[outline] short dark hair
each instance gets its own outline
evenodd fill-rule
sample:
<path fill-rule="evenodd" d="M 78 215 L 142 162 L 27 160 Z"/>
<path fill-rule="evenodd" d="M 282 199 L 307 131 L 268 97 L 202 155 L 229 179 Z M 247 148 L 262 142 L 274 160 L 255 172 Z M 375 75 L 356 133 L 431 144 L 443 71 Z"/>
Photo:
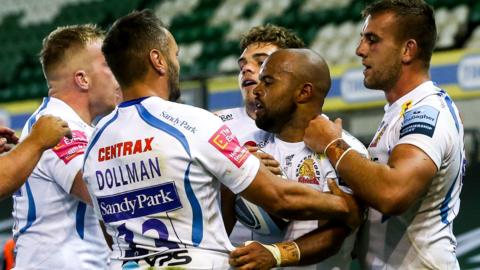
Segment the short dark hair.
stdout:
<path fill-rule="evenodd" d="M 167 30 L 161 20 L 150 10 L 144 10 L 142 11 L 134 11 L 123 17 L 118 19 L 107 33 L 102 47 L 102 51 L 111 70 L 122 88 L 130 86 L 135 82 L 142 79 L 146 76 L 148 69 L 147 62 L 149 58 L 149 54 L 152 49 L 157 49 L 166 57 L 168 57 L 169 48 Z"/>
<path fill-rule="evenodd" d="M 65 60 L 66 55 L 69 51 L 84 48 L 90 43 L 97 40 L 102 40 L 105 35 L 104 31 L 92 24 L 85 24 L 83 25 L 74 25 L 58 27 L 43 39 L 43 45 L 39 55 L 39 59 L 47 79 L 51 71 L 58 66 L 61 62 Z"/>
<path fill-rule="evenodd" d="M 252 28 L 245 34 L 241 38 L 240 43 L 240 47 L 242 51 L 251 44 L 256 43 L 269 43 L 273 44 L 282 49 L 291 48 L 304 48 L 305 44 L 299 36 L 295 33 L 293 31 L 283 27 L 270 24 L 267 24 L 263 26 L 257 26 Z"/>
<path fill-rule="evenodd" d="M 422 0 L 381 0 L 368 5 L 363 12 L 363 17 L 379 14 L 386 12 L 393 12 L 398 20 L 396 24 L 397 27 L 396 36 L 398 40 L 404 41 L 408 39 L 413 39 L 417 42 L 419 50 L 418 58 L 422 60 L 428 68 L 437 38 L 437 32 L 433 8 Z"/>

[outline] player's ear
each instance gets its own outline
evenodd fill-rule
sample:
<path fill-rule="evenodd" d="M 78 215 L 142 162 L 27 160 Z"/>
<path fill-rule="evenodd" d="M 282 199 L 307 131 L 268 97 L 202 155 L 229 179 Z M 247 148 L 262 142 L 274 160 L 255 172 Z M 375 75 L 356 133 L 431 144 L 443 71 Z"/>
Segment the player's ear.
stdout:
<path fill-rule="evenodd" d="M 309 102 L 313 95 L 313 87 L 312 83 L 307 82 L 302 85 L 301 86 L 297 92 L 296 95 L 296 99 L 299 104 Z"/>
<path fill-rule="evenodd" d="M 153 68 L 162 76 L 166 74 L 167 67 L 166 64 L 167 64 L 162 54 L 159 50 L 155 49 L 152 49 L 149 54 L 149 58 L 150 62 L 151 63 Z"/>
<path fill-rule="evenodd" d="M 418 51 L 418 45 L 415 39 L 408 39 L 404 44 L 404 46 L 402 56 L 402 63 L 407 64 L 411 63 L 413 59 L 414 59 L 417 57 Z"/>
<path fill-rule="evenodd" d="M 78 87 L 83 90 L 88 90 L 89 86 L 89 78 L 84 70 L 79 70 L 74 73 L 74 81 L 77 86 Z"/>

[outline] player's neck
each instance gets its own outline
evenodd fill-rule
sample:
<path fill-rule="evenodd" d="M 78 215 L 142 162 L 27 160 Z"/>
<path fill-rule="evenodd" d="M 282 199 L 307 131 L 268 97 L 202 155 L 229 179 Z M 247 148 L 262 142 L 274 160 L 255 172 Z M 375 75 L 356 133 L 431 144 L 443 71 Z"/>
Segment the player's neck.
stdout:
<path fill-rule="evenodd" d="M 299 142 L 303 141 L 305 130 L 308 125 L 310 119 L 306 120 L 307 119 L 301 119 L 297 117 L 292 117 L 292 119 L 284 124 L 281 130 L 276 134 L 278 138 L 282 140 L 282 141 L 294 143 L 295 142 Z"/>
<path fill-rule="evenodd" d="M 417 70 L 408 69 L 404 69 L 400 78 L 392 88 L 385 91 L 385 95 L 387 100 L 389 104 L 392 104 L 399 99 L 412 91 L 417 87 L 430 79 L 428 71 L 424 72 Z"/>
<path fill-rule="evenodd" d="M 157 96 L 163 99 L 168 100 L 168 96 L 169 96 L 167 88 L 159 86 L 155 84 L 144 82 L 137 82 L 130 86 L 123 89 L 123 101 L 135 100 L 144 97 Z"/>
<path fill-rule="evenodd" d="M 88 95 L 75 89 L 64 89 L 60 90 L 55 88 L 51 88 L 49 92 L 49 96 L 56 98 L 62 101 L 75 111 L 75 112 L 86 124 L 91 125 L 93 118 L 92 114 L 90 112 L 88 99 Z"/>

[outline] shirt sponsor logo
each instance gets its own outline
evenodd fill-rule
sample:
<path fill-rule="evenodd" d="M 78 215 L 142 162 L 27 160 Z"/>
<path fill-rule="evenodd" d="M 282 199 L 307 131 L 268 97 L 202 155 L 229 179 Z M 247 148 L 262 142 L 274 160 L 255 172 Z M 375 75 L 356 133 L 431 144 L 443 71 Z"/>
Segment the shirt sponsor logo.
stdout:
<path fill-rule="evenodd" d="M 213 146 L 229 159 L 233 164 L 239 168 L 242 166 L 245 161 L 250 155 L 249 151 L 244 147 L 240 145 L 238 140 L 235 136 L 225 124 L 217 130 L 209 140 L 209 143 Z"/>
<path fill-rule="evenodd" d="M 195 134 L 196 130 L 196 127 L 192 125 L 188 122 L 184 120 L 182 120 L 178 117 L 173 116 L 164 111 L 162 111 L 162 117 L 164 118 L 175 126 L 178 126 L 194 134 Z"/>
<path fill-rule="evenodd" d="M 225 115 L 218 115 L 223 122 L 224 122 L 228 121 L 233 120 L 233 114 L 227 114 Z"/>
<path fill-rule="evenodd" d="M 183 207 L 182 206 L 174 182 L 170 182 L 155 186 L 149 186 L 149 187 L 111 196 L 99 197 L 97 199 L 100 212 L 105 222 L 109 223 L 134 218 L 175 210 Z"/>
<path fill-rule="evenodd" d="M 72 139 L 67 139 L 69 138 L 63 137 L 62 139 L 56 146 L 52 148 L 53 152 L 66 164 L 67 164 L 76 157 L 80 155 L 83 155 L 88 142 L 87 137 L 83 131 L 77 130 L 72 130 Z"/>
<path fill-rule="evenodd" d="M 406 112 L 404 118 L 400 131 L 400 138 L 412 134 L 422 134 L 431 137 L 433 137 L 439 113 L 440 112 L 436 109 L 428 105 L 424 105 Z"/>
<path fill-rule="evenodd" d="M 108 160 L 119 157 L 137 154 L 145 152 L 152 151 L 152 143 L 154 136 L 149 138 L 139 139 L 135 141 L 127 141 L 104 147 L 99 148 L 98 155 L 98 161 L 100 162 Z"/>

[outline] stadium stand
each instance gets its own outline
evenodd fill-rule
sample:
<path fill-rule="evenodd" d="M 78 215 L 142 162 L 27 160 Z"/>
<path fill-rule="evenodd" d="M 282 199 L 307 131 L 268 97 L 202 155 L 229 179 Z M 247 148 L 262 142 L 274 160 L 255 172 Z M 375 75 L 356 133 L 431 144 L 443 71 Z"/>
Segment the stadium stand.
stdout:
<path fill-rule="evenodd" d="M 37 56 L 44 36 L 59 25 L 89 23 L 95 23 L 106 29 L 117 18 L 135 9 L 151 8 L 168 25 L 180 46 L 181 79 L 195 85 L 190 89 L 207 89 L 226 88 L 236 90 L 228 92 L 224 91 L 212 96 L 197 98 L 198 91 L 192 92 L 196 99 L 202 99 L 203 107 L 219 109 L 208 105 L 220 102 L 222 106 L 231 106 L 234 99 L 241 100 L 235 82 L 224 83 L 223 76 L 236 74 L 240 35 L 253 26 L 268 23 L 276 24 L 295 30 L 306 42 L 309 47 L 323 55 L 331 66 L 334 79 L 331 91 L 340 96 L 336 70 L 358 62 L 355 50 L 363 22 L 360 12 L 370 0 L 189 0 L 1 0 L 0 19 L 0 104 L 15 101 L 37 100 L 46 95 L 48 91 Z M 480 49 L 480 0 L 427 0 L 435 9 L 439 37 L 436 49 L 438 54 Z M 477 234 L 459 236 L 459 242 L 480 238 L 478 219 L 479 211 L 463 211 L 463 205 L 475 204 L 480 168 L 480 125 L 475 117 L 466 114 L 466 121 L 476 125 L 466 131 L 466 145 L 470 157 L 465 181 L 470 187 L 463 189 L 462 208 L 455 229 L 463 233 L 469 231 Z M 458 256 L 469 256 L 460 260 L 462 269 L 480 267 L 480 240 L 477 244 L 459 245 Z M 355 113 L 364 117 L 365 112 L 353 106 L 348 107 L 343 102 L 337 111 L 331 113 L 331 117 L 340 116 L 346 120 L 345 124 L 348 130 L 348 118 L 355 119 Z M 480 88 L 475 88 L 476 93 L 465 91 L 461 97 L 466 100 L 480 97 Z M 438 77 L 447 80 L 450 74 L 449 66 L 439 69 Z M 368 133 L 359 134 L 368 143 L 372 130 L 369 126 Z M 465 104 L 466 111 L 478 107 L 478 102 Z M 3 201 L 1 209 L 11 209 L 10 202 Z M 9 230 L 9 222 L 5 227 L 0 221 L 0 232 Z M 212 87 L 208 80 L 220 82 L 221 87 Z M 0 220 L 9 217 L 9 212 L 2 216 L 0 210 Z M 375 109 L 381 110 L 382 103 L 376 103 Z M 12 116 L 24 120 L 28 115 Z M 480 73 L 479 64 L 476 71 L 478 78 Z"/>
<path fill-rule="evenodd" d="M 4 45 L 0 55 L 0 97 L 2 101 L 19 100 L 37 98 L 46 94 L 46 89 L 36 56 L 40 47 L 42 38 L 57 25 L 93 22 L 106 28 L 116 18 L 134 9 L 153 8 L 174 33 L 181 49 L 182 78 L 211 76 L 236 71 L 236 57 L 239 53 L 238 42 L 240 35 L 252 26 L 270 22 L 294 29 L 304 38 L 310 47 L 325 56 L 330 64 L 346 64 L 357 60 L 354 51 L 358 41 L 357 33 L 362 24 L 360 11 L 368 1 L 334 0 L 268 0 L 264 1 L 252 0 L 194 0 L 174 1 L 132 0 L 128 1 L 100 0 L 29 0 L 22 1 L 4 0 L 0 12 L 0 42 Z M 470 0 L 432 0 L 428 1 L 435 6 L 439 33 L 438 50 L 448 50 L 456 48 L 479 48 L 480 38 L 480 3 Z"/>

